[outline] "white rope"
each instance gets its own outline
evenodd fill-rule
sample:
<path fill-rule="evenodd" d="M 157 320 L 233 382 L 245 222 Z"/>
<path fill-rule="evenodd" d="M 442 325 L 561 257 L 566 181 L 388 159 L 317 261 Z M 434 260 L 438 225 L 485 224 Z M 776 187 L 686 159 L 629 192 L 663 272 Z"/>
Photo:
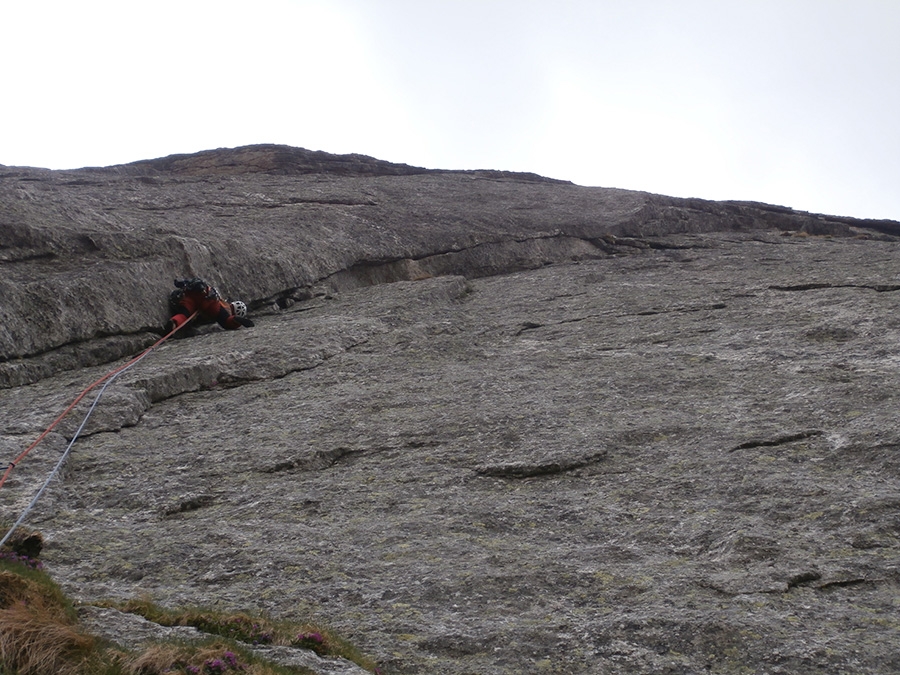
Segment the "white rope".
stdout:
<path fill-rule="evenodd" d="M 74 444 L 93 412 L 106 389 L 117 377 L 128 370 L 139 362 L 151 352 L 152 348 L 146 351 L 133 361 L 106 381 L 98 393 L 78 428 L 54 468 L 38 491 L 18 519 L 0 541 L 0 548 L 6 542 L 36 504 L 45 490 L 64 464 Z"/>

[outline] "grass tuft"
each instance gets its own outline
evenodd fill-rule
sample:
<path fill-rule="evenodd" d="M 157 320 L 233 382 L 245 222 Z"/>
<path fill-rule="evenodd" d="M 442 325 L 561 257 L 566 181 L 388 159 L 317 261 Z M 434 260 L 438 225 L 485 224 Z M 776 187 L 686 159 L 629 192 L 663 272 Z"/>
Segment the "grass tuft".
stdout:
<path fill-rule="evenodd" d="M 294 668 L 289 669 L 262 662 L 251 655 L 224 642 L 215 641 L 202 645 L 158 645 L 150 647 L 139 654 L 126 657 L 123 661 L 125 675 L 238 675 L 299 675 L 305 675 L 300 669 Z"/>
<path fill-rule="evenodd" d="M 63 675 L 78 675 L 83 662 L 90 654 L 95 642 L 94 638 L 80 631 L 75 624 L 74 611 L 56 586 L 48 579 L 35 580 L 34 575 L 38 573 L 23 567 L 23 576 L 8 570 L 0 570 L 0 665 L 3 671 L 23 675 L 41 675 L 48 673 Z"/>
<path fill-rule="evenodd" d="M 192 626 L 210 635 L 210 639 L 199 643 L 154 645 L 138 653 L 128 652 L 88 634 L 80 628 L 76 611 L 71 602 L 46 573 L 34 554 L 39 548 L 15 550 L 0 551 L 0 675 L 215 675 L 301 675 L 311 672 L 301 668 L 285 668 L 265 661 L 248 650 L 250 645 L 284 645 L 310 649 L 322 656 L 341 656 L 377 674 L 375 663 L 361 654 L 355 647 L 327 629 L 310 624 L 299 626 L 241 613 L 230 613 L 199 609 L 169 610 L 161 608 L 145 598 L 121 603 L 101 603 L 105 606 L 133 613 L 164 626 Z M 42 541 L 31 537 L 31 544 Z"/>
<path fill-rule="evenodd" d="M 204 632 L 251 645 L 280 645 L 307 648 L 324 657 L 341 657 L 353 662 L 363 668 L 374 672 L 377 664 L 349 642 L 327 628 L 311 624 L 303 624 L 299 628 L 294 624 L 279 622 L 245 613 L 231 613 L 197 608 L 177 610 L 163 609 L 145 597 L 109 605 L 119 610 L 136 614 L 162 626 L 192 626 Z"/>

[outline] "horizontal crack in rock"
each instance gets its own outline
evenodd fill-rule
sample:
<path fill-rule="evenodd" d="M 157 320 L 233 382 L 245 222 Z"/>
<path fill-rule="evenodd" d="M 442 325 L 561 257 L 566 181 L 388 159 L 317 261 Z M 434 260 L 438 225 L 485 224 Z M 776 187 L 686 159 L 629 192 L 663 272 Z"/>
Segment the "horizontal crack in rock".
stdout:
<path fill-rule="evenodd" d="M 773 439 L 765 440 L 758 439 L 745 442 L 733 448 L 730 452 L 745 449 L 750 449 L 760 447 L 772 447 L 787 444 L 816 436 L 820 436 L 824 433 L 820 430 L 809 430 L 802 432 L 780 436 Z"/>
<path fill-rule="evenodd" d="M 598 462 L 605 458 L 608 453 L 604 450 L 582 458 L 568 459 L 536 463 L 514 462 L 500 464 L 482 465 L 475 468 L 477 474 L 486 476 L 510 478 L 525 478 L 558 474 L 582 468 Z"/>
<path fill-rule="evenodd" d="M 635 313 L 636 316 L 651 316 L 661 314 L 681 312 L 685 313 L 705 311 L 727 309 L 726 303 L 713 303 L 711 304 L 689 306 L 679 306 L 668 308 L 643 310 Z"/>
<path fill-rule="evenodd" d="M 796 574 L 790 577 L 787 582 L 788 588 L 793 588 L 809 582 L 821 580 L 821 574 L 816 571 L 811 570 Z"/>
<path fill-rule="evenodd" d="M 809 283 L 805 284 L 789 285 L 785 286 L 775 285 L 769 286 L 770 290 L 787 291 L 800 291 L 815 290 L 835 287 L 835 285 L 827 283 Z"/>
<path fill-rule="evenodd" d="M 869 290 L 873 290 L 877 292 L 892 292 L 900 290 L 900 285 L 892 284 L 841 284 L 819 283 L 812 283 L 801 284 L 781 286 L 783 285 L 775 285 L 769 286 L 770 290 L 784 291 L 789 292 L 814 290 L 840 288 L 857 288 Z"/>
<path fill-rule="evenodd" d="M 348 456 L 362 454 L 365 450 L 345 447 L 339 447 L 331 450 L 317 450 L 299 457 L 279 462 L 269 467 L 261 469 L 261 473 L 275 473 L 299 469 L 309 471 L 320 470 L 331 467 L 341 459 Z"/>
<path fill-rule="evenodd" d="M 526 331 L 531 330 L 537 329 L 543 327 L 543 324 L 527 321 L 521 324 L 521 328 L 516 332 L 516 336 L 520 335 Z"/>
<path fill-rule="evenodd" d="M 164 513 L 165 516 L 170 516 L 197 510 L 210 505 L 215 501 L 215 496 L 204 494 L 183 500 L 176 505 L 166 509 Z"/>
<path fill-rule="evenodd" d="M 816 584 L 815 587 L 820 590 L 825 590 L 833 588 L 848 587 L 866 584 L 872 584 L 876 583 L 876 580 L 863 577 L 854 577 L 854 578 L 826 581 L 820 584 Z"/>

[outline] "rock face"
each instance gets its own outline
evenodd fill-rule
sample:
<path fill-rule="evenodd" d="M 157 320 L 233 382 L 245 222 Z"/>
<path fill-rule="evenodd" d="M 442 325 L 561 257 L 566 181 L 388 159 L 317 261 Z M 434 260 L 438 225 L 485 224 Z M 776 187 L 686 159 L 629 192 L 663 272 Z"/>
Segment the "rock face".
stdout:
<path fill-rule="evenodd" d="M 894 232 L 898 223 L 815 216 L 763 205 L 684 200 L 619 190 L 579 187 L 526 174 L 495 172 L 436 172 L 354 156 L 336 156 L 277 146 L 255 146 L 161 159 L 112 168 L 60 172 L 0 167 L 0 244 L 2 319 L 0 338 L 0 385 L 21 385 L 65 368 L 87 365 L 133 351 L 149 331 L 158 330 L 166 316 L 165 296 L 175 276 L 204 276 L 217 280 L 222 293 L 247 299 L 257 308 L 307 299 L 319 287 L 343 289 L 376 283 L 451 274 L 480 277 L 564 261 L 604 257 L 618 250 L 617 239 L 628 239 L 626 245 L 645 245 L 634 240 L 658 234 L 772 228 L 845 236 L 860 226 Z"/>
<path fill-rule="evenodd" d="M 894 673 L 900 668 L 900 622 L 897 618 L 900 540 L 900 426 L 898 410 L 898 223 L 809 215 L 774 206 L 677 199 L 492 172 L 439 172 L 267 145 L 66 173 L 5 167 L 0 173 L 2 292 L 0 443 L 5 458 L 24 448 L 85 386 L 158 337 L 173 276 L 198 274 L 250 302 L 257 328 L 168 341 L 111 385 L 76 444 L 62 480 L 51 486 L 28 520 L 44 533 L 44 563 L 69 592 L 85 600 L 149 595 L 159 603 L 245 609 L 328 623 L 395 673 Z M 17 470 L 0 492 L 4 519 L 14 520 L 57 459 L 88 409 L 86 399 Z"/>

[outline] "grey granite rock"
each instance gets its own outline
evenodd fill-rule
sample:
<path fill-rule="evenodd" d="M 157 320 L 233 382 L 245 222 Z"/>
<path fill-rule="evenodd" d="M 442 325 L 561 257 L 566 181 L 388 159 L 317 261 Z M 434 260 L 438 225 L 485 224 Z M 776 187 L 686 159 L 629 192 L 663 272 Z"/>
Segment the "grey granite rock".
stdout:
<path fill-rule="evenodd" d="M 215 282 L 224 295 L 246 299 L 255 309 L 307 299 L 322 288 L 346 289 L 374 283 L 455 274 L 470 278 L 532 268 L 555 262 L 603 257 L 625 246 L 645 246 L 644 237 L 669 233 L 776 228 L 818 234 L 848 234 L 858 230 L 898 232 L 899 223 L 815 215 L 759 204 L 680 199 L 624 190 L 581 187 L 528 174 L 482 171 L 428 171 L 357 156 L 336 156 L 279 146 L 253 146 L 166 158 L 109 168 L 56 171 L 0 166 L 0 311 L 0 387 L 26 384 L 63 368 L 82 367 L 121 356 L 161 327 L 166 317 L 166 294 L 175 276 L 202 276 Z"/>
<path fill-rule="evenodd" d="M 165 627 L 147 620 L 137 615 L 119 611 L 114 609 L 85 605 L 78 608 L 78 616 L 80 624 L 93 635 L 109 641 L 128 650 L 138 650 L 158 642 L 168 641 L 179 642 L 193 642 L 201 640 L 206 636 L 195 628 L 186 626 Z"/>
<path fill-rule="evenodd" d="M 183 626 L 168 627 L 160 625 L 136 615 L 109 608 L 84 605 L 78 608 L 78 615 L 81 626 L 92 634 L 126 649 L 138 652 L 142 649 L 160 642 L 190 643 L 209 639 L 210 635 L 191 627 Z M 321 657 L 311 650 L 280 646 L 262 646 L 246 645 L 247 649 L 266 661 L 287 667 L 301 667 L 318 675 L 364 675 L 367 671 L 346 659 Z"/>
<path fill-rule="evenodd" d="M 414 247 L 382 220 L 384 248 L 321 223 L 322 244 L 307 259 L 320 267 L 292 287 L 309 289 L 306 297 L 286 302 L 287 277 L 244 297 L 278 299 L 253 310 L 257 328 L 168 341 L 111 386 L 65 469 L 28 521 L 45 536 L 45 565 L 68 592 L 84 600 L 148 595 L 161 604 L 247 610 L 326 623 L 384 665 L 385 673 L 894 673 L 900 666 L 900 622 L 897 618 L 900 488 L 898 264 L 898 242 L 887 230 L 823 218 L 839 237 L 800 233 L 814 218 L 759 205 L 690 207 L 651 196 L 590 191 L 535 179 L 425 173 L 360 179 L 312 174 L 330 199 L 363 199 L 367 189 L 393 209 L 445 210 Z M 0 440 L 6 450 L 26 444 L 86 385 L 111 368 L 96 363 L 0 391 Z M 566 253 L 536 268 L 537 252 L 475 260 L 487 240 L 510 243 L 509 231 L 547 231 L 551 212 L 576 240 L 596 243 L 594 254 Z M 401 257 L 434 266 L 467 227 L 451 223 L 449 191 L 482 184 L 486 196 L 458 212 L 486 214 L 472 224 L 465 265 L 395 273 Z M 53 442 L 17 469 L 18 482 L 0 489 L 1 512 L 14 515 L 75 426 L 67 421 Z M 134 197 L 143 205 L 152 186 L 163 212 L 188 197 L 180 180 L 139 167 L 109 170 L 111 190 L 121 190 L 120 176 L 145 177 Z M 191 177 L 203 190 L 254 194 L 239 173 Z M 616 203 L 604 215 L 608 236 L 585 232 L 594 210 L 577 201 L 601 199 Z M 531 194 L 530 220 L 509 205 Z M 504 204 L 489 190 L 515 183 Z M 273 184 L 304 175 L 250 176 Z M 215 268 L 221 280 L 229 277 L 234 257 Z M 284 230 L 284 261 L 298 252 Z M 729 212 L 751 219 L 738 228 Z M 152 322 L 135 310 L 135 327 Z M 44 261 L 15 263 L 37 270 Z"/>

